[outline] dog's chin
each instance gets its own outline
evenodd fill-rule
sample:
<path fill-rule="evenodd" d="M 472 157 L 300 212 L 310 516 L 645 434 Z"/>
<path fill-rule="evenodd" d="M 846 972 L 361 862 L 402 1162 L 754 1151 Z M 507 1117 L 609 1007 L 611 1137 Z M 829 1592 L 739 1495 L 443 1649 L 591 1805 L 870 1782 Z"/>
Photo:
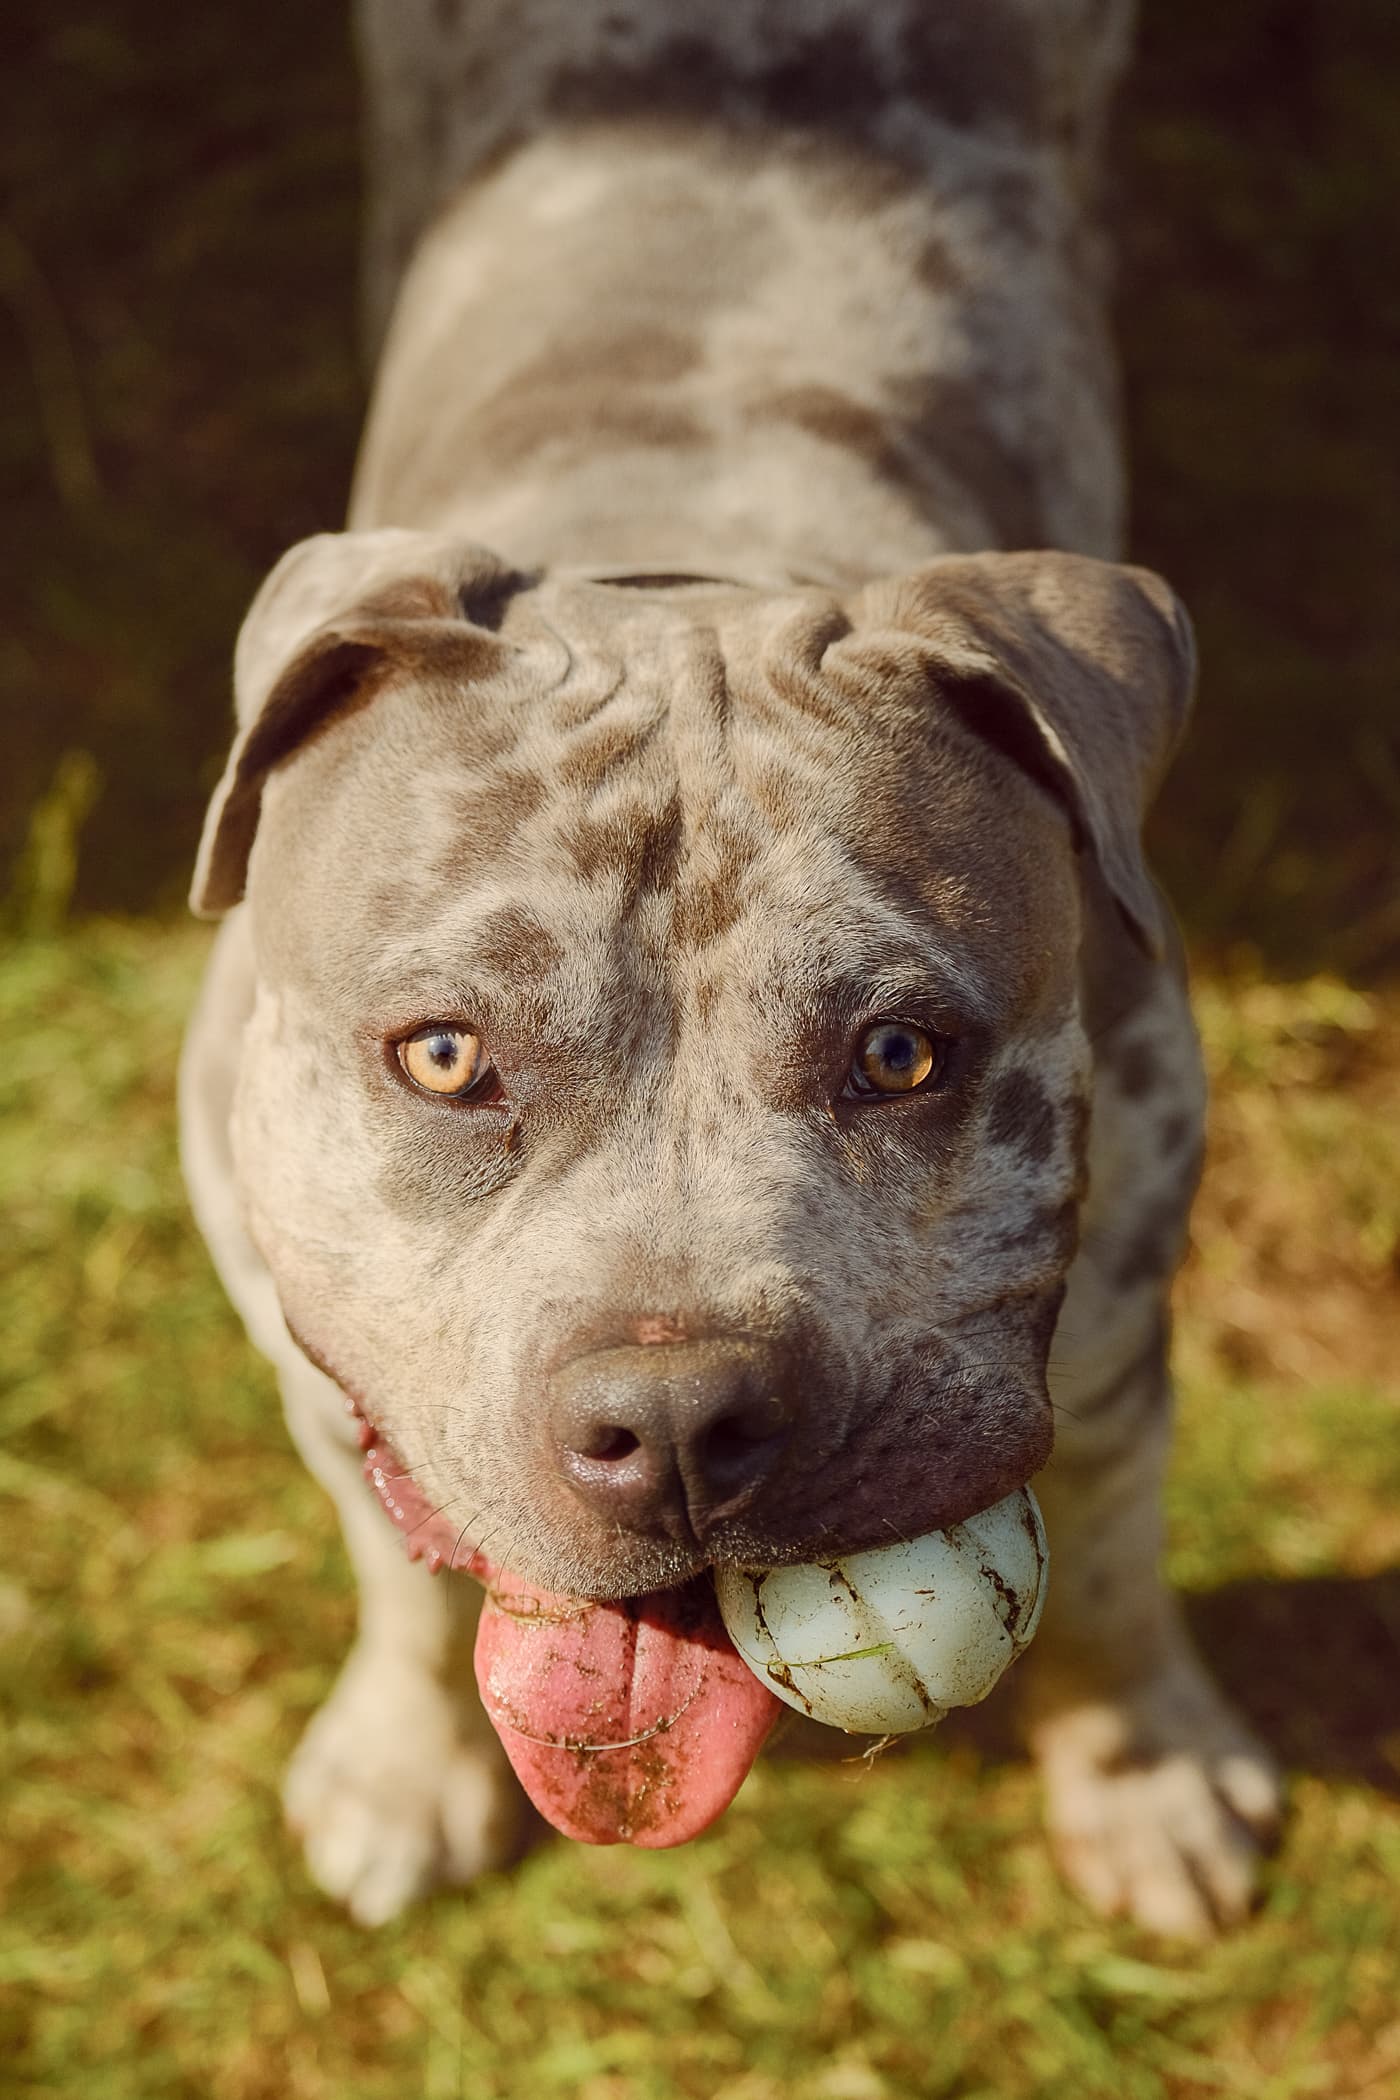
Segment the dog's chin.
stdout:
<path fill-rule="evenodd" d="M 717 1528 L 702 1544 L 642 1537 L 620 1541 L 616 1535 L 593 1544 L 572 1539 L 516 1537 L 507 1556 L 512 1573 L 550 1592 L 599 1603 L 623 1602 L 679 1587 L 718 1565 L 768 1569 L 832 1557 L 857 1548 L 833 1542 L 829 1536 L 777 1540 L 761 1531 L 737 1525 Z"/>

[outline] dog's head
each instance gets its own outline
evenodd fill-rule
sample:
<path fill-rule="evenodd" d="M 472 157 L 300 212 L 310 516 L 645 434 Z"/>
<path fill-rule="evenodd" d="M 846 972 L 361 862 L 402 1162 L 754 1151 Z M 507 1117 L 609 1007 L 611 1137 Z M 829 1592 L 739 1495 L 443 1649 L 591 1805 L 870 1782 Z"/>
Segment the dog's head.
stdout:
<path fill-rule="evenodd" d="M 1190 632 L 1169 591 L 1152 575 L 1057 553 L 952 557 L 848 596 L 669 578 L 519 577 L 479 550 L 427 535 L 382 531 L 314 539 L 288 554 L 255 602 L 237 651 L 240 735 L 207 823 L 194 902 L 212 914 L 248 895 L 259 990 L 244 1044 L 233 1135 L 245 1212 L 294 1332 L 391 1440 L 412 1479 L 413 1506 L 554 1589 L 619 1597 L 678 1580 L 713 1558 L 772 1566 L 928 1531 L 991 1503 L 1040 1467 L 1052 1443 L 1045 1366 L 1082 1196 L 1090 1053 L 1076 995 L 1086 860 L 1147 949 L 1161 936 L 1138 841 L 1141 811 L 1174 743 L 1190 691 Z"/>

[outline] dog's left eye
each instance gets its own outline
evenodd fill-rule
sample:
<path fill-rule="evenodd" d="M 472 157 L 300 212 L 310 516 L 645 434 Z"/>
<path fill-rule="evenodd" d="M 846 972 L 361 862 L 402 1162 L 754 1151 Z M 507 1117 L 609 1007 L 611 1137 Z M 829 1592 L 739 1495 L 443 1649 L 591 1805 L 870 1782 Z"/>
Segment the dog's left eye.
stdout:
<path fill-rule="evenodd" d="M 430 1023 L 396 1045 L 399 1064 L 415 1088 L 440 1097 L 462 1098 L 479 1089 L 489 1078 L 492 1070 L 486 1060 L 481 1039 L 472 1032 L 451 1024 Z"/>
<path fill-rule="evenodd" d="M 930 1085 L 941 1075 L 949 1045 L 944 1039 L 933 1037 L 915 1025 L 883 1020 L 865 1029 L 858 1042 L 847 1080 L 846 1093 L 859 1098 L 905 1095 Z"/>

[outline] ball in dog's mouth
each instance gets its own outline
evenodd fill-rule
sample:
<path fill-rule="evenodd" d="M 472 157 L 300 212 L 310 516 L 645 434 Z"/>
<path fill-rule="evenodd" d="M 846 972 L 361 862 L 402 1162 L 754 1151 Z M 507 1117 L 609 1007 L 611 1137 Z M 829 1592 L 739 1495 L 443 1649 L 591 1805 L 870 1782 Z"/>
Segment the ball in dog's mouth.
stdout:
<path fill-rule="evenodd" d="M 769 1570 L 720 1567 L 677 1587 L 608 1603 L 557 1595 L 514 1576 L 473 1545 L 450 1512 L 434 1507 L 392 1448 L 351 1401 L 367 1477 L 414 1559 L 474 1576 L 486 1589 L 474 1656 L 480 1696 L 519 1779 L 540 1813 L 561 1833 L 587 1843 L 671 1847 L 701 1833 L 732 1801 L 785 1703 L 831 1725 L 870 1734 L 898 1734 L 935 1723 L 951 1707 L 981 1700 L 1034 1634 L 1043 1598 L 1046 1554 L 1038 1507 L 1026 1487 L 949 1530 L 814 1564 Z"/>

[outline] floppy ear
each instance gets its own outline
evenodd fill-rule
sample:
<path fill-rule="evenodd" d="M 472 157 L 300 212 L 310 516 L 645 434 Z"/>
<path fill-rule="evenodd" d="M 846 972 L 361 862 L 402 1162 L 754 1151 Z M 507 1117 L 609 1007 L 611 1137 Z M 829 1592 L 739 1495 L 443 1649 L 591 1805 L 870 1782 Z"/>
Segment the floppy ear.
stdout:
<path fill-rule="evenodd" d="M 1169 587 L 1151 571 L 1051 552 L 946 557 L 894 583 L 873 586 L 863 596 L 864 617 L 917 635 L 927 648 L 927 668 L 939 694 L 969 726 L 1057 795 L 1070 812 L 1079 844 L 1092 850 L 1108 887 L 1143 947 L 1156 959 L 1164 953 L 1161 909 L 1143 858 L 1140 835 L 1143 818 L 1180 738 L 1192 697 L 1196 657 L 1189 619 Z"/>
<path fill-rule="evenodd" d="M 295 545 L 275 567 L 253 601 L 236 643 L 234 684 L 238 734 L 207 814 L 189 900 L 196 915 L 216 918 L 241 900 L 266 775 L 331 720 L 365 704 L 394 673 L 416 668 L 444 677 L 476 679 L 500 667 L 509 651 L 493 632 L 507 597 L 525 581 L 484 549 L 429 533 L 389 530 L 319 535 Z"/>

